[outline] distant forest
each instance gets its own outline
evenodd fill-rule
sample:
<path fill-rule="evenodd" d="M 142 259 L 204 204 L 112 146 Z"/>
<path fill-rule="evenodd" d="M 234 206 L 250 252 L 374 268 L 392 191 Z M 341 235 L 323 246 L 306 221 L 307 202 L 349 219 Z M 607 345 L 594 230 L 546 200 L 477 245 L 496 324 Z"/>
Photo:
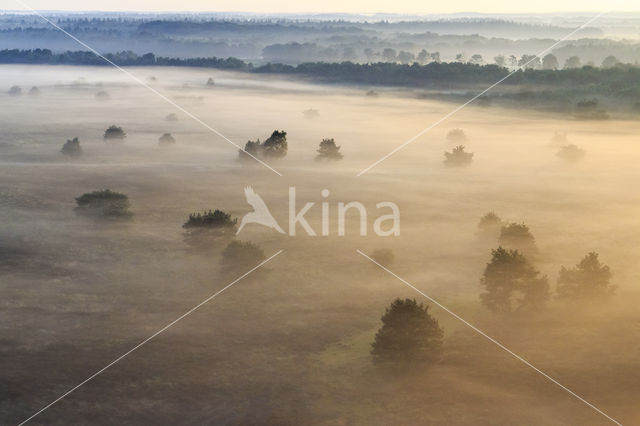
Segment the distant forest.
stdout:
<path fill-rule="evenodd" d="M 312 78 L 316 81 L 335 83 L 345 83 L 372 86 L 385 86 L 444 89 L 475 84 L 491 84 L 506 76 L 510 70 L 494 64 L 484 65 L 459 62 L 431 62 L 425 65 L 416 64 L 380 63 L 359 64 L 347 61 L 338 63 L 312 62 L 297 65 L 271 64 L 257 66 L 236 58 L 188 58 L 184 59 L 156 56 L 152 53 L 137 55 L 131 51 L 104 55 L 111 61 L 121 66 L 159 66 L 198 67 L 266 74 L 279 74 Z M 528 69 L 518 71 L 503 83 L 507 85 L 535 86 L 536 92 L 521 91 L 518 96 L 524 97 L 543 92 L 547 95 L 557 97 L 559 93 L 576 92 L 581 95 L 590 94 L 612 95 L 640 101 L 640 66 L 619 63 L 609 68 L 597 68 L 590 66 L 556 70 Z M 20 50 L 16 49 L 0 50 L 0 64 L 86 65 L 95 66 L 110 65 L 91 51 L 70 51 L 56 54 L 47 49 Z M 548 89 L 554 89 L 552 94 Z"/>

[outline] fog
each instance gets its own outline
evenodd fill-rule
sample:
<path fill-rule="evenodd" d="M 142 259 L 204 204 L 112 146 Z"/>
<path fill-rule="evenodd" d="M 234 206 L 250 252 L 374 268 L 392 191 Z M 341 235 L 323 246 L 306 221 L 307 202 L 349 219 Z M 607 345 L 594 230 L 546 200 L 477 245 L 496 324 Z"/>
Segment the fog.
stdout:
<path fill-rule="evenodd" d="M 193 250 L 185 241 L 183 225 L 189 213 L 218 208 L 239 219 L 251 210 L 242 191 L 249 185 L 264 199 L 274 217 L 287 230 L 289 187 L 295 187 L 298 211 L 306 202 L 315 202 L 306 217 L 319 236 L 308 236 L 299 225 L 296 236 L 283 235 L 259 225 L 247 225 L 236 238 L 258 244 L 268 256 L 285 251 L 180 322 L 35 418 L 33 424 L 227 424 L 231 425 L 546 424 L 607 424 L 607 419 L 434 305 L 429 309 L 446 332 L 440 362 L 393 374 L 371 364 L 370 346 L 386 307 L 397 297 L 429 301 L 357 253 L 388 247 L 396 256 L 390 269 L 625 425 L 640 422 L 636 399 L 640 390 L 637 304 L 640 300 L 638 253 L 640 197 L 633 184 L 640 180 L 637 120 L 584 121 L 524 110 L 469 106 L 364 174 L 357 174 L 458 106 L 416 97 L 410 91 L 378 89 L 379 97 L 366 96 L 369 87 L 322 85 L 271 77 L 198 69 L 130 68 L 130 72 L 243 148 L 247 140 L 265 140 L 275 130 L 286 130 L 289 147 L 286 158 L 264 160 L 283 176 L 259 164 L 238 161 L 238 149 L 115 68 L 3 66 L 0 70 L 0 388 L 0 424 L 19 423 L 256 265 L 248 264 L 232 278 L 221 275 L 219 261 L 226 244 L 217 240 L 209 250 Z M 572 267 L 593 250 L 611 269 L 617 290 L 612 300 L 587 303 L 564 302 L 552 297 L 545 311 L 511 317 L 492 313 L 480 304 L 480 278 L 498 240 L 478 237 L 477 221 L 490 210 L 509 222 L 527 223 L 540 251 L 534 265 L 549 278 L 553 291 L 560 266 Z M 106 188 L 129 195 L 133 217 L 124 221 L 97 220 L 74 213 L 75 196 Z M 396 202 L 401 212 L 399 236 L 378 237 L 371 231 L 382 201 Z M 465 130 L 467 151 L 474 153 L 472 165 L 462 168 L 444 167 L 444 153 L 456 147 L 445 136 L 456 127 Z M 368 211 L 368 236 L 359 236 L 358 215 L 348 214 L 345 236 L 338 236 L 337 204 L 360 201 Z M 580 161 L 564 161 L 552 139 L 558 131 L 587 154 Z M 322 138 L 334 138 L 345 159 L 328 163 L 313 161 Z M 72 159 L 59 152 L 66 139 L 79 138 L 84 155 Z M 103 141 L 104 129 L 115 124 L 128 134 L 122 144 Z M 321 202 L 329 202 L 330 236 L 321 236 Z M 157 144 L 162 133 L 171 133 L 177 143 L 164 149 Z M 7 94 L 13 85 L 22 86 L 21 97 Z M 32 85 L 41 89 L 38 97 L 27 94 Z M 95 99 L 100 90 L 110 94 L 107 100 Z M 164 119 L 175 112 L 177 122 Z M 308 109 L 319 111 L 309 119 Z"/>

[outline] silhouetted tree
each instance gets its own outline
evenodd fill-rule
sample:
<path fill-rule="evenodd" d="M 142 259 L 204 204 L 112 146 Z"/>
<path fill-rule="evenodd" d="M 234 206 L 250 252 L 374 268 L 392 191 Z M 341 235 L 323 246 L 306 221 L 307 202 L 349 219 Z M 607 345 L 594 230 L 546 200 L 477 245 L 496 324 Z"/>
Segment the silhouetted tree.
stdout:
<path fill-rule="evenodd" d="M 517 310 L 534 310 L 544 307 L 550 296 L 548 280 L 546 276 L 540 276 L 540 272 L 536 270 L 522 254 L 516 250 L 510 250 L 500 247 L 492 251 L 492 258 L 486 267 L 481 282 L 484 291 L 480 296 L 482 302 L 490 311 L 507 313 Z"/>
<path fill-rule="evenodd" d="M 500 67 L 505 67 L 506 65 L 506 60 L 505 56 L 501 55 L 498 55 L 494 57 L 494 63 Z"/>
<path fill-rule="evenodd" d="M 190 228 L 200 228 L 217 229 L 235 232 L 235 228 L 237 223 L 237 219 L 232 219 L 230 214 L 217 209 L 214 211 L 209 210 L 202 213 L 202 214 L 198 212 L 189 214 L 188 220 L 183 224 L 183 228 L 187 229 Z"/>
<path fill-rule="evenodd" d="M 404 64 L 408 64 L 412 63 L 415 59 L 415 55 L 412 53 L 404 51 L 400 51 L 397 58 L 400 63 Z"/>
<path fill-rule="evenodd" d="M 499 238 L 499 243 L 509 248 L 516 249 L 528 255 L 534 255 L 538 252 L 534 237 L 530 231 L 529 227 L 524 224 L 511 223 L 502 227 Z"/>
<path fill-rule="evenodd" d="M 104 140 L 123 140 L 126 138 L 126 134 L 121 127 L 119 127 L 115 125 L 111 125 L 110 127 L 105 130 L 104 136 Z"/>
<path fill-rule="evenodd" d="M 262 152 L 265 157 L 270 157 L 281 158 L 286 156 L 288 150 L 287 133 L 283 131 L 274 130 L 274 131 L 270 137 L 266 139 L 262 145 Z"/>
<path fill-rule="evenodd" d="M 79 139 L 76 137 L 69 140 L 62 146 L 61 152 L 65 155 L 74 157 L 82 155 L 82 149 L 80 145 Z"/>
<path fill-rule="evenodd" d="M 208 86 L 214 86 L 215 84 L 215 82 L 212 77 L 209 77 L 206 84 Z"/>
<path fill-rule="evenodd" d="M 159 137 L 158 142 L 160 146 L 170 146 L 175 144 L 176 142 L 175 138 L 170 134 L 172 133 L 164 133 L 163 135 Z"/>
<path fill-rule="evenodd" d="M 265 258 L 263 250 L 257 245 L 253 243 L 233 240 L 227 246 L 222 253 L 221 262 L 221 272 L 224 274 L 243 273 L 260 264 Z"/>
<path fill-rule="evenodd" d="M 422 303 L 418 304 L 415 299 L 396 299 L 385 312 L 381 319 L 383 324 L 376 334 L 372 347 L 371 353 L 375 364 L 380 365 L 403 367 L 411 366 L 416 363 L 433 363 L 441 357 L 441 349 L 444 333 L 437 320 L 428 313 L 429 306 L 424 306 Z"/>
<path fill-rule="evenodd" d="M 557 282 L 557 294 L 559 298 L 576 299 L 587 299 L 600 300 L 608 298 L 614 294 L 616 287 L 611 284 L 612 273 L 609 266 L 605 265 L 600 262 L 598 253 L 592 252 L 586 255 L 574 268 L 561 268 Z"/>
<path fill-rule="evenodd" d="M 133 214 L 129 210 L 130 204 L 127 195 L 106 189 L 86 193 L 76 199 L 77 206 L 75 210 L 79 213 L 93 216 L 112 217 L 129 217 Z"/>
<path fill-rule="evenodd" d="M 343 158 L 343 154 L 340 151 L 340 146 L 337 146 L 333 138 L 329 139 L 324 139 L 320 142 L 318 152 L 316 159 L 317 161 L 322 160 L 340 160 Z"/>
<path fill-rule="evenodd" d="M 395 62 L 396 60 L 396 52 L 394 49 L 390 48 L 385 48 L 382 52 L 382 58 L 387 62 Z"/>
<path fill-rule="evenodd" d="M 379 249 L 375 249 L 370 255 L 370 257 L 381 265 L 387 267 L 391 266 L 395 260 L 395 256 L 392 250 L 387 248 L 381 248 Z"/>
<path fill-rule="evenodd" d="M 431 58 L 429 53 L 424 49 L 423 49 L 418 53 L 417 58 L 417 62 L 423 65 L 428 63 L 429 62 Z"/>
<path fill-rule="evenodd" d="M 40 95 L 40 89 L 36 86 L 32 86 L 30 90 L 29 91 L 29 95 L 32 96 L 36 96 Z"/>
<path fill-rule="evenodd" d="M 518 66 L 523 68 L 526 69 L 538 69 L 541 67 L 541 63 L 540 58 L 535 55 L 523 54 L 519 60 L 518 61 Z"/>
<path fill-rule="evenodd" d="M 452 152 L 445 152 L 444 154 L 445 158 L 444 162 L 446 166 L 453 167 L 462 167 L 470 165 L 472 161 L 474 154 L 465 152 L 465 148 L 463 145 L 459 145 L 452 150 Z"/>

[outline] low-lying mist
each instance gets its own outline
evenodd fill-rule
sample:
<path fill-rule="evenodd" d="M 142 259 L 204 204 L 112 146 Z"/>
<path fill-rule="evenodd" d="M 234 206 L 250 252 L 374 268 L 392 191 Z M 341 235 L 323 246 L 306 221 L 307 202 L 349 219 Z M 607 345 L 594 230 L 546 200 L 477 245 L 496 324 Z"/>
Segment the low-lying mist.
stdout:
<path fill-rule="evenodd" d="M 133 68 L 130 72 L 243 148 L 248 140 L 266 140 L 274 130 L 287 131 L 288 151 L 284 159 L 264 158 L 281 176 L 254 161 L 239 161 L 239 149 L 115 69 L 72 67 L 3 66 L 0 72 L 0 343 L 0 423 L 17 424 L 256 265 L 245 264 L 231 279 L 221 271 L 220 257 L 233 235 L 212 239 L 203 247 L 190 245 L 183 226 L 190 213 L 221 209 L 239 220 L 252 209 L 245 198 L 244 187 L 252 187 L 263 199 L 286 234 L 251 223 L 235 238 L 259 245 L 267 258 L 283 248 L 283 253 L 144 346 L 34 419 L 33 423 L 293 425 L 484 424 L 606 424 L 606 419 L 434 305 L 429 310 L 445 331 L 440 361 L 397 371 L 380 370 L 371 362 L 370 347 L 385 310 L 396 297 L 429 301 L 357 253 L 390 248 L 395 256 L 390 269 L 625 425 L 640 422 L 636 397 L 640 391 L 638 335 L 640 196 L 632 185 L 640 179 L 637 121 L 580 121 L 532 111 L 469 106 L 360 176 L 356 175 L 458 106 L 412 96 L 410 92 L 378 90 L 372 97 L 367 87 L 325 85 L 199 69 Z M 507 222 L 526 223 L 540 252 L 530 261 L 550 280 L 552 296 L 545 309 L 515 314 L 492 313 L 480 303 L 480 278 L 499 240 L 478 235 L 478 220 L 492 210 Z M 556 279 L 561 266 L 572 267 L 593 250 L 611 269 L 617 293 L 609 300 L 563 301 L 555 296 Z M 103 188 L 128 195 L 132 216 L 122 220 L 78 215 L 76 197 Z M 376 218 L 389 212 L 375 207 L 386 200 L 397 204 L 401 214 L 399 236 L 376 236 L 372 229 Z M 315 202 L 305 217 L 318 236 L 309 236 L 300 225 L 292 237 L 288 228 L 290 186 L 296 189 L 297 212 L 308 202 Z M 367 210 L 367 235 L 361 237 L 357 213 L 348 212 L 345 236 L 338 236 L 338 203 L 361 202 Z M 341 161 L 316 161 L 318 145 L 324 138 L 333 138 L 344 157 Z M 461 145 L 474 156 L 465 167 L 446 167 L 444 154 Z M 127 137 L 117 142 L 103 140 L 110 125 L 121 126 Z M 61 154 L 65 141 L 78 137 L 82 155 Z M 329 236 L 321 236 L 322 202 L 328 205 Z M 446 135 L 453 129 L 462 129 L 466 139 L 451 142 Z M 557 155 L 571 143 L 585 155 Z M 162 145 L 157 139 L 169 132 L 176 142 Z M 14 84 L 22 88 L 22 95 L 7 93 Z"/>

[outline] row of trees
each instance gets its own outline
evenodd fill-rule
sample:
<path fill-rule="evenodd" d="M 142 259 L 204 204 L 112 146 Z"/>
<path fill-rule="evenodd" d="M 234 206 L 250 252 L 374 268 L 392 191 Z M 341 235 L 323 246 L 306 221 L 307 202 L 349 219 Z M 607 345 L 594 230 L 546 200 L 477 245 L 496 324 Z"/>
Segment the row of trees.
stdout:
<path fill-rule="evenodd" d="M 121 127 L 115 125 L 111 125 L 104 131 L 103 140 L 107 142 L 121 142 L 128 136 Z M 61 153 L 67 156 L 74 157 L 82 156 L 83 152 L 79 139 L 76 137 L 69 140 L 62 146 Z M 171 133 L 164 133 L 159 137 L 158 142 L 159 145 L 164 147 L 173 145 L 177 142 Z"/>
<path fill-rule="evenodd" d="M 239 158 L 243 161 L 252 161 L 253 157 L 261 159 L 277 159 L 285 157 L 288 151 L 287 132 L 275 130 L 263 143 L 258 139 L 254 141 L 249 140 L 245 145 L 244 149 L 239 151 Z M 316 161 L 329 161 L 340 160 L 344 157 L 340 150 L 341 147 L 336 144 L 334 138 L 329 139 L 324 139 L 320 142 L 317 150 Z"/>

